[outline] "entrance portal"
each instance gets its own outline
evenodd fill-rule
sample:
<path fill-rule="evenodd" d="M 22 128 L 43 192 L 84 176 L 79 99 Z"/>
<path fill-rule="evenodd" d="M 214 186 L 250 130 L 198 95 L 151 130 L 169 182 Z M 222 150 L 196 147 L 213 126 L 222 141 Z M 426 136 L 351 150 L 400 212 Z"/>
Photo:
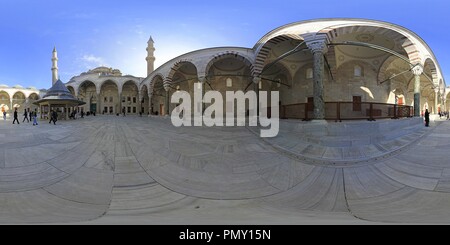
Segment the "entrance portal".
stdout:
<path fill-rule="evenodd" d="M 90 105 L 90 111 L 93 112 L 97 113 L 96 108 L 96 103 L 94 103 Z"/>

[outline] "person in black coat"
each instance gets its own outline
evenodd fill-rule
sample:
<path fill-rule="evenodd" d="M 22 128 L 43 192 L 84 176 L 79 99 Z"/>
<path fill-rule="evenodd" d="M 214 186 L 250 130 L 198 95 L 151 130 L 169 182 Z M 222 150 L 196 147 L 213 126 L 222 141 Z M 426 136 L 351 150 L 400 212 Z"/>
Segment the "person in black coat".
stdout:
<path fill-rule="evenodd" d="M 13 124 L 15 124 L 16 120 L 18 124 L 20 124 L 18 120 L 18 115 L 17 108 L 15 108 L 14 115 L 14 117 Z"/>
<path fill-rule="evenodd" d="M 57 118 L 57 114 L 56 110 L 52 110 L 50 113 L 50 119 L 49 123 L 53 122 L 55 126 L 56 124 Z"/>
<path fill-rule="evenodd" d="M 26 119 L 28 123 L 29 121 L 30 123 L 30 121 L 28 117 L 28 113 L 29 114 L 26 108 L 23 115 L 24 116 L 23 121 L 23 123 Z M 30 118 L 31 120 L 31 115 Z"/>
<path fill-rule="evenodd" d="M 425 114 L 425 126 L 428 127 L 429 127 L 430 118 L 430 114 L 428 110 L 429 109 L 426 109 Z"/>

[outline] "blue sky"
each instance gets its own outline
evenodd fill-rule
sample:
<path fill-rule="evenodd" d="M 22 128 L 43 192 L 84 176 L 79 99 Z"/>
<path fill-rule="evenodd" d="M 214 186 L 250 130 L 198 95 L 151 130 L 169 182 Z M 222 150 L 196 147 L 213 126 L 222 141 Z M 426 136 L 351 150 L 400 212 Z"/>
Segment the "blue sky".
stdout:
<path fill-rule="evenodd" d="M 120 69 L 123 73 L 138 76 L 146 76 L 146 42 L 151 34 L 155 42 L 156 67 L 177 56 L 198 49 L 219 46 L 233 46 L 252 47 L 265 34 L 278 27 L 292 22 L 320 18 L 346 17 L 376 19 L 401 25 L 414 31 L 426 41 L 435 53 L 446 78 L 450 75 L 450 62 L 448 58 L 450 38 L 450 22 L 448 18 L 450 3 L 446 0 L 416 0 L 412 1 L 398 0 L 357 1 L 351 0 L 321 0 L 317 1 L 291 0 L 252 0 L 202 1 L 198 0 L 180 1 L 169 0 L 159 1 L 129 0 L 125 1 L 75 0 L 0 0 L 0 84 L 30 86 L 47 89 L 51 83 L 51 52 L 55 44 L 58 50 L 60 76 L 65 83 L 73 76 L 101 65 Z"/>

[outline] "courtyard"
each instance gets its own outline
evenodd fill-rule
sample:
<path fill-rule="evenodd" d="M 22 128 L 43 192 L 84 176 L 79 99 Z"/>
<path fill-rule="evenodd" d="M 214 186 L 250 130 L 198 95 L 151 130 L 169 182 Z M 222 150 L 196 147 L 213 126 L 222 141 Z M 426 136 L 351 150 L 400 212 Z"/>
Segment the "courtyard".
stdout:
<path fill-rule="evenodd" d="M 450 165 L 448 161 L 450 122 L 436 119 L 428 129 L 422 126 L 421 119 L 380 120 L 376 122 L 304 122 L 297 120 L 281 120 L 280 135 L 272 139 L 262 139 L 256 133 L 259 129 L 244 127 L 218 128 L 195 127 L 174 128 L 168 117 L 137 117 L 98 116 L 68 121 L 58 121 L 57 126 L 42 120 L 36 128 L 28 124 L 12 125 L 10 120 L 0 122 L 0 224 L 40 223 L 75 224 L 362 224 L 385 223 L 450 223 Z"/>

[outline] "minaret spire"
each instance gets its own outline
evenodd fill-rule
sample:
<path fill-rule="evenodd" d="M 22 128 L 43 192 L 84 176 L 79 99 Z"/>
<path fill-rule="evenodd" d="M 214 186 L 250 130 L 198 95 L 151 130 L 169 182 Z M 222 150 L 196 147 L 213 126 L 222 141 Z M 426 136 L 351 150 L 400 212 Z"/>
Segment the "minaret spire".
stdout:
<path fill-rule="evenodd" d="M 147 76 L 149 76 L 154 70 L 154 64 L 155 58 L 154 53 L 155 49 L 154 46 L 154 42 L 151 36 L 150 37 L 147 44 L 148 44 L 147 50 L 146 48 L 148 54 L 146 58 L 147 64 Z"/>
<path fill-rule="evenodd" d="M 52 85 L 54 85 L 59 78 L 58 71 L 58 66 L 57 64 L 58 60 L 56 47 L 54 47 L 52 54 L 52 66 L 51 71 L 52 69 Z"/>

